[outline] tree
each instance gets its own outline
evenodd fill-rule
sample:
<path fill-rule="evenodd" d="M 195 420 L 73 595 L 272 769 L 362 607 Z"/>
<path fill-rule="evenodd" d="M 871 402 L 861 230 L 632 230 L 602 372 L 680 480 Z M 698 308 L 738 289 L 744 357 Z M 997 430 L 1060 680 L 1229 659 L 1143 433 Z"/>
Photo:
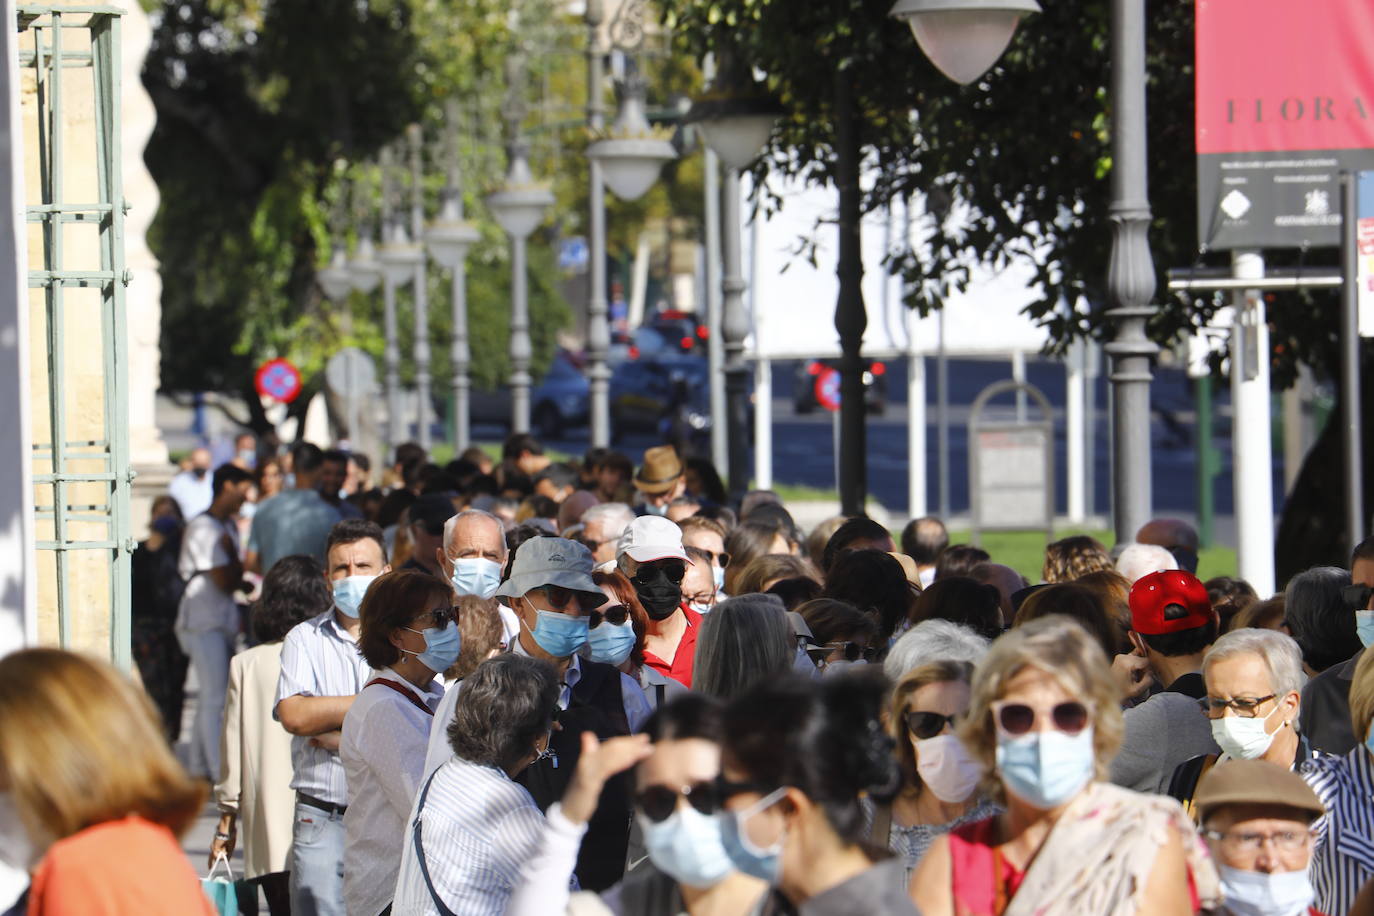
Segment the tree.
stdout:
<path fill-rule="evenodd" d="M 768 151 L 754 169 L 759 179 L 769 172 L 833 187 L 844 185 L 835 75 L 846 74 L 857 145 L 877 181 L 861 195 L 865 211 L 911 196 L 967 204 L 967 219 L 937 217 L 925 225 L 928 245 L 893 262 L 910 282 L 910 305 L 925 312 L 938 307 L 944 293 L 966 286 L 973 263 L 1002 266 L 1014 255 L 1032 256 L 1042 297 L 1028 308 L 1061 348 L 1077 335 L 1109 336 L 1102 312 L 1111 235 L 1106 231 L 1111 163 L 1109 139 L 1109 3 L 1105 0 L 1059 0 L 1026 20 L 1000 62 L 975 84 L 959 88 L 932 68 L 902 25 L 888 17 L 892 0 L 830 0 L 800 4 L 783 0 L 661 0 L 666 22 L 687 54 L 732 52 L 762 73 L 788 111 Z M 1152 249 L 1158 277 L 1170 267 L 1221 261 L 1198 246 L 1195 212 L 1193 12 L 1189 4 L 1155 4 L 1148 19 L 1147 48 Z M 1279 554 L 1280 574 L 1319 561 L 1342 560 L 1340 494 L 1332 488 L 1333 434 L 1329 429 L 1311 455 L 1285 512 Z M 1300 361 L 1328 378 L 1337 366 L 1334 294 L 1275 295 L 1271 311 L 1275 385 L 1287 387 Z M 1160 295 L 1150 334 L 1166 347 L 1214 315 L 1220 300 Z M 1274 252 L 1270 263 L 1334 261 L 1334 253 Z M 842 229 L 856 239 L 858 229 L 841 209 Z M 1088 311 L 1066 310 L 1059 303 L 1090 302 Z"/>

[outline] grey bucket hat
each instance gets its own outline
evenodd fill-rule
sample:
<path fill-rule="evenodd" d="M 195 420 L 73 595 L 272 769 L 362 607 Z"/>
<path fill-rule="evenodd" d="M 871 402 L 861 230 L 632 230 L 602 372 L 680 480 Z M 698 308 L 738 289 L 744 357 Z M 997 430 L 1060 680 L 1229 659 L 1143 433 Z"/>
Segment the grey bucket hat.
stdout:
<path fill-rule="evenodd" d="M 509 578 L 501 584 L 496 593 L 500 597 L 517 598 L 534 589 L 546 586 L 557 586 L 589 595 L 598 600 L 583 605 L 598 606 L 606 601 L 605 595 L 592 579 L 594 560 L 588 548 L 577 542 L 563 538 L 535 537 L 526 541 L 517 549 Z"/>

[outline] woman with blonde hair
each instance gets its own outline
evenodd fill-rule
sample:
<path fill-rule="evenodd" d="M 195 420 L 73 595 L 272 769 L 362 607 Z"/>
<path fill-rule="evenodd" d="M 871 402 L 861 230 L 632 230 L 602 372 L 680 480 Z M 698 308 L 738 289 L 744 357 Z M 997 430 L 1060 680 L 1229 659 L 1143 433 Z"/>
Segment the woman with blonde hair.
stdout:
<path fill-rule="evenodd" d="M 197 818 L 206 787 L 190 778 L 171 754 L 150 701 L 131 682 L 103 662 L 58 649 L 28 649 L 0 658 L 0 804 L 8 808 L 6 820 L 19 835 L 6 837 L 12 855 L 20 842 L 27 847 L 16 856 L 34 867 L 27 913 L 33 916 L 97 912 L 110 916 L 210 914 L 210 905 L 177 839 Z"/>
<path fill-rule="evenodd" d="M 1110 555 L 1104 546 L 1094 538 L 1084 535 L 1065 537 L 1048 545 L 1042 572 L 1043 581 L 1048 584 L 1071 582 L 1093 572 L 1116 569 Z"/>
<path fill-rule="evenodd" d="M 994 818 L 966 824 L 935 840 L 911 878 L 911 897 L 925 916 L 1066 916 L 1090 913 L 1099 916 L 1182 916 L 1219 903 L 1219 878 L 1181 806 L 1173 799 L 1139 794 L 1108 783 L 1109 764 L 1120 743 L 1123 726 L 1118 694 L 1105 657 L 1085 630 L 1071 619 L 1053 614 L 1018 627 L 997 640 L 975 672 L 969 712 L 956 731 L 972 758 L 984 769 L 983 792 L 1005 806 Z"/>

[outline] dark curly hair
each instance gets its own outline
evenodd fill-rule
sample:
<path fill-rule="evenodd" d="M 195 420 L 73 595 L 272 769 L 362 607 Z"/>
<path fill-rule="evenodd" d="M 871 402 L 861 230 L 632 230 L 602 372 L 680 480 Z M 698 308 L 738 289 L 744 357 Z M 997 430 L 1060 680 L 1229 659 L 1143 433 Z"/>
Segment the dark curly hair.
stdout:
<path fill-rule="evenodd" d="M 361 626 L 358 641 L 359 652 L 374 670 L 380 670 L 401 661 L 401 652 L 390 640 L 398 629 L 409 626 L 415 618 L 426 611 L 453 605 L 453 593 L 448 583 L 428 573 L 415 570 L 397 570 L 378 577 L 369 587 L 358 610 Z"/>
<path fill-rule="evenodd" d="M 260 643 L 274 643 L 283 640 L 289 631 L 297 625 L 330 609 L 333 603 L 333 595 L 320 564 L 312 557 L 304 555 L 290 555 L 280 559 L 272 566 L 264 580 L 260 597 L 253 605 L 250 616 L 254 637 Z"/>

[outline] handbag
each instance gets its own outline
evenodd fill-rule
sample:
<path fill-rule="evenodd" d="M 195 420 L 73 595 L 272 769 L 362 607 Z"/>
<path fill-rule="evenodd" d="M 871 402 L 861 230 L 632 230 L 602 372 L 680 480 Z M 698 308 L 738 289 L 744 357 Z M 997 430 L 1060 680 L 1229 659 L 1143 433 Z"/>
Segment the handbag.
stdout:
<path fill-rule="evenodd" d="M 227 856 L 221 853 L 215 860 L 208 874 L 201 881 L 201 887 L 209 900 L 217 916 L 237 916 L 238 908 L 234 877 Z M 215 877 L 221 862 L 228 877 Z"/>

